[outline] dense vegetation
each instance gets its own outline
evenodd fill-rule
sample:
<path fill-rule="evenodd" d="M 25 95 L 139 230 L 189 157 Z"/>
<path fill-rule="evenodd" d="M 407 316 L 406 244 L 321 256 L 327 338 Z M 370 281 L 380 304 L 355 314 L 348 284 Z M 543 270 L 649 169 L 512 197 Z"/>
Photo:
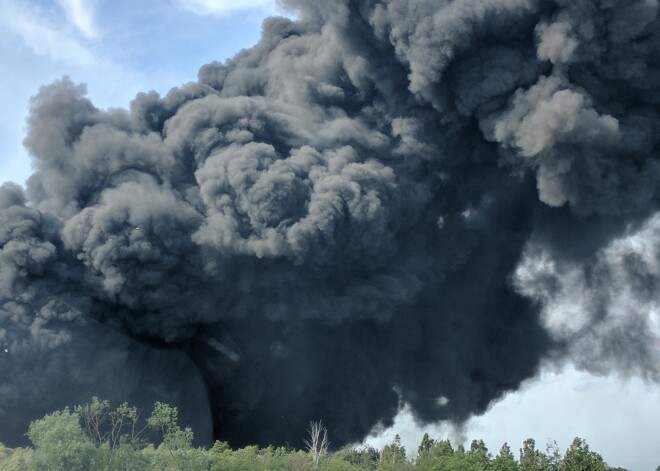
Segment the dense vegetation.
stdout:
<path fill-rule="evenodd" d="M 141 418 L 138 409 L 125 403 L 113 410 L 107 402 L 94 397 L 89 404 L 55 412 L 31 423 L 27 435 L 33 447 L 10 449 L 0 445 L 0 469 L 4 471 L 91 471 L 194 470 L 253 471 L 298 470 L 356 471 L 360 470 L 391 471 L 420 470 L 477 471 L 487 470 L 500 471 L 602 471 L 623 469 L 609 467 L 598 453 L 591 451 L 583 439 L 577 437 L 563 456 L 555 444 L 549 444 L 544 452 L 537 449 L 533 438 L 523 443 L 518 460 L 506 442 L 494 457 L 481 440 L 473 440 L 468 451 L 461 445 L 454 448 L 449 440 L 435 440 L 425 435 L 413 459 L 408 456 L 397 435 L 393 442 L 379 450 L 369 447 L 350 447 L 329 453 L 326 431 L 321 423 L 312 423 L 307 433 L 305 450 L 250 446 L 233 451 L 227 443 L 217 441 L 210 449 L 193 447 L 193 430 L 179 427 L 177 409 L 162 403 L 156 403 L 152 414 L 146 419 Z"/>

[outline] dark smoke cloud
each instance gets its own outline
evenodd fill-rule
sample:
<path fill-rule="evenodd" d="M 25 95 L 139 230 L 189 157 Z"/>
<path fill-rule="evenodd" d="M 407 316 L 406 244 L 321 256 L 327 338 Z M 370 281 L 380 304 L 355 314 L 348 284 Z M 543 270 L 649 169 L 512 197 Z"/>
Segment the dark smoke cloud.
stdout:
<path fill-rule="evenodd" d="M 658 193 L 660 34 L 657 1 L 463 0 L 317 1 L 285 0 L 298 19 L 268 18 L 260 43 L 227 62 L 202 66 L 198 81 L 172 90 L 164 98 L 153 92 L 138 95 L 127 110 L 98 110 L 85 96 L 85 87 L 64 79 L 42 88 L 32 103 L 25 143 L 36 165 L 26 191 L 9 183 L 0 188 L 0 403 L 1 441 L 15 442 L 31 418 L 67 403 L 84 401 L 92 394 L 144 404 L 162 399 L 177 405 L 205 442 L 211 433 L 234 444 L 298 443 L 309 420 L 323 418 L 336 445 L 361 438 L 377 424 L 389 425 L 404 401 L 420 421 L 461 420 L 478 413 L 537 372 L 542 360 L 570 358 L 586 369 L 660 379 L 658 287 L 660 283 Z"/>

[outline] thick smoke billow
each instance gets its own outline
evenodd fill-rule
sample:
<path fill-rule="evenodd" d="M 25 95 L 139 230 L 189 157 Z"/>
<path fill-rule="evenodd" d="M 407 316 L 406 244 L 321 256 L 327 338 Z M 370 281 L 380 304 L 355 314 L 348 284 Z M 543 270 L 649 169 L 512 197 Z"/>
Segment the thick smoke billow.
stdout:
<path fill-rule="evenodd" d="M 335 446 L 363 438 L 376 424 L 388 425 L 404 402 L 421 422 L 466 420 L 536 373 L 544 359 L 570 359 L 587 370 L 660 379 L 660 194 L 660 26 L 657 0 L 568 1 L 560 0 L 284 0 L 299 19 L 270 18 L 264 22 L 261 42 L 225 63 L 203 65 L 197 81 L 172 90 L 164 98 L 153 92 L 138 95 L 127 110 L 98 110 L 85 96 L 85 88 L 65 78 L 42 88 L 33 100 L 25 142 L 36 166 L 26 190 L 9 183 L 0 188 L 0 423 L 0 442 L 17 443 L 30 420 L 50 410 L 96 396 L 146 405 L 160 399 L 176 405 L 204 442 L 217 437 L 235 444 L 299 444 L 309 420 L 324 419 Z"/>

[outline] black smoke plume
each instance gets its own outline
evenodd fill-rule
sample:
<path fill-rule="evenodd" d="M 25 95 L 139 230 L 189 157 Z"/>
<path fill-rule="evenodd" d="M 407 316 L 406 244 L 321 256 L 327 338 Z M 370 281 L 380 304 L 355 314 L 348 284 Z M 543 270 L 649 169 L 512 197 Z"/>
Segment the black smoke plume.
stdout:
<path fill-rule="evenodd" d="M 264 22 L 261 42 L 226 62 L 202 66 L 198 81 L 172 90 L 164 98 L 153 92 L 139 94 L 127 109 L 98 110 L 85 96 L 85 88 L 65 78 L 42 88 L 32 102 L 25 142 L 36 168 L 25 189 L 5 183 L 0 196 L 0 441 L 18 443 L 30 419 L 66 404 L 83 402 L 92 395 L 145 405 L 161 399 L 178 406 L 204 442 L 216 437 L 237 444 L 299 444 L 309 419 L 323 419 L 335 445 L 363 438 L 376 424 L 388 425 L 404 402 L 421 422 L 466 420 L 536 373 L 544 359 L 570 359 L 586 369 L 660 379 L 660 194 L 660 26 L 657 0 L 284 0 L 297 19 L 271 18 Z"/>

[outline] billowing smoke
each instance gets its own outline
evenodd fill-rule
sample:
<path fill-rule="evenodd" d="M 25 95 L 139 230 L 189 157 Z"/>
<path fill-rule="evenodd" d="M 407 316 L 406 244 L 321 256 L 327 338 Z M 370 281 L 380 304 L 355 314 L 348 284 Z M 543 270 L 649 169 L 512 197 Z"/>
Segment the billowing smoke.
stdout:
<path fill-rule="evenodd" d="M 660 210 L 660 26 L 657 0 L 317 0 L 284 0 L 299 19 L 266 19 L 260 43 L 227 62 L 203 65 L 197 81 L 160 96 L 153 92 L 138 95 L 127 110 L 98 110 L 85 96 L 85 87 L 64 79 L 42 88 L 32 103 L 25 142 L 36 168 L 25 189 L 5 183 L 0 194 L 0 441 L 16 443 L 30 420 L 47 411 L 97 395 L 144 404 L 162 399 L 178 406 L 204 442 L 213 436 L 239 444 L 299 444 L 309 419 L 324 419 L 335 445 L 363 438 L 376 424 L 389 425 L 402 403 L 408 404 L 420 422 L 468 419 L 534 374 L 545 359 L 571 359 L 585 369 L 660 379 Z"/>

